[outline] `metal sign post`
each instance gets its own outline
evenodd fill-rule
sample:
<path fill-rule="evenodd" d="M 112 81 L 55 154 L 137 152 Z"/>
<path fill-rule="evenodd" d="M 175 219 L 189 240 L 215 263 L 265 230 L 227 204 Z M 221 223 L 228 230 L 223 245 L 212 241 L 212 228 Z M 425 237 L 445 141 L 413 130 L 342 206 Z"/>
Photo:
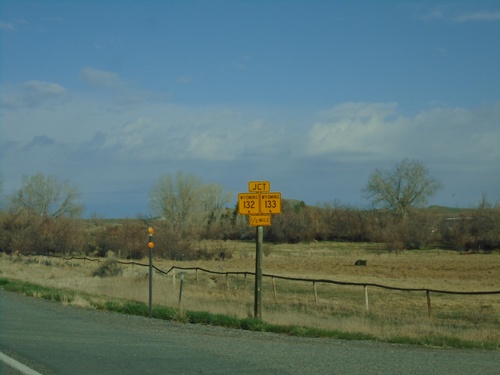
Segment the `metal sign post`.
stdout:
<path fill-rule="evenodd" d="M 262 320 L 262 258 L 263 236 L 263 227 L 259 225 L 256 229 L 256 267 L 254 302 L 254 317 Z"/>

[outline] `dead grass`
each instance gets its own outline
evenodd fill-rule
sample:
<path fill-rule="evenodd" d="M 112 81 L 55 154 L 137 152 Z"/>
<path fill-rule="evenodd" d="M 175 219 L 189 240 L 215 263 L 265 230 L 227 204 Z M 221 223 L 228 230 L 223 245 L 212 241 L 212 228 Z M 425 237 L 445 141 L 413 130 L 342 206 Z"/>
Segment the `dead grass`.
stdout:
<path fill-rule="evenodd" d="M 263 314 L 265 322 L 283 325 L 296 325 L 351 332 L 361 332 L 385 339 L 396 337 L 454 337 L 467 341 L 494 343 L 500 348 L 500 295 L 469 296 L 431 293 L 433 319 L 428 318 L 425 292 L 405 292 L 368 287 L 369 311 L 365 306 L 364 287 L 345 286 L 317 283 L 317 302 L 312 283 L 275 280 L 274 287 L 271 278 L 263 278 Z M 500 253 L 465 255 L 441 250 L 405 252 L 399 255 L 382 251 L 376 244 L 312 243 L 296 245 L 266 245 L 269 255 L 263 259 L 263 273 L 294 277 L 383 284 L 397 287 L 422 288 L 457 291 L 477 291 L 500 290 Z M 108 296 L 143 302 L 148 302 L 148 267 L 123 266 L 123 275 L 105 278 L 91 277 L 99 264 L 80 261 L 65 261 L 52 258 L 14 258 L 3 254 L 0 258 L 0 276 L 58 288 L 63 288 L 103 297 Z M 186 271 L 184 277 L 181 309 L 224 314 L 244 318 L 253 316 L 253 277 L 214 275 L 201 272 Z M 234 251 L 232 259 L 221 261 L 174 262 L 155 259 L 154 265 L 166 271 L 173 265 L 183 267 L 200 267 L 214 271 L 225 272 L 229 271 L 254 272 L 254 243 L 233 242 L 228 245 Z M 154 273 L 153 296 L 155 305 L 179 306 L 180 275 L 178 271 L 168 275 Z M 69 303 L 89 308 L 92 303 L 78 295 Z M 353 266 L 356 259 L 365 259 L 369 264 L 365 267 Z M 140 263 L 148 264 L 146 259 Z"/>

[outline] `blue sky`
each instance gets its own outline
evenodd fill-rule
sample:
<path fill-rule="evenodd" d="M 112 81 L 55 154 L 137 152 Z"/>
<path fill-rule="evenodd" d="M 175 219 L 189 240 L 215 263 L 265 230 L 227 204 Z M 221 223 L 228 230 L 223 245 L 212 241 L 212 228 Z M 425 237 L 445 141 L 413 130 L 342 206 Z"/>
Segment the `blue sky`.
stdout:
<path fill-rule="evenodd" d="M 87 213 L 116 218 L 149 213 L 149 192 L 161 176 L 182 171 L 222 185 L 236 197 L 238 192 L 246 192 L 248 180 L 270 180 L 272 190 L 281 192 L 283 198 L 304 200 L 308 204 L 340 202 L 362 208 L 369 204 L 361 192 L 374 168 L 390 169 L 404 158 L 419 159 L 444 186 L 429 203 L 462 208 L 476 206 L 484 193 L 492 203 L 500 199 L 500 3 L 496 1 L 228 1 L 43 1 L 3 0 L 0 4 L 0 170 L 5 195 L 19 189 L 22 177 L 43 171 L 79 186 Z"/>

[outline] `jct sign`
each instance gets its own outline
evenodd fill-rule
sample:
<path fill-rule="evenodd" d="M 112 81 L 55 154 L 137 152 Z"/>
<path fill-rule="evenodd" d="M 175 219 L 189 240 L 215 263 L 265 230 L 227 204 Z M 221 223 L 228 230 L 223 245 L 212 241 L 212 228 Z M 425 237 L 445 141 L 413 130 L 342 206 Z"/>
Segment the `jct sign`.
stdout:
<path fill-rule="evenodd" d="M 271 214 L 281 214 L 281 192 L 270 192 L 270 181 L 249 181 L 248 186 L 250 193 L 242 193 L 238 194 L 238 213 L 244 215 L 250 215 L 249 222 L 249 226 L 271 226 Z"/>
<path fill-rule="evenodd" d="M 250 181 L 248 184 L 248 191 L 251 192 L 269 192 L 270 190 L 270 182 L 268 181 Z"/>

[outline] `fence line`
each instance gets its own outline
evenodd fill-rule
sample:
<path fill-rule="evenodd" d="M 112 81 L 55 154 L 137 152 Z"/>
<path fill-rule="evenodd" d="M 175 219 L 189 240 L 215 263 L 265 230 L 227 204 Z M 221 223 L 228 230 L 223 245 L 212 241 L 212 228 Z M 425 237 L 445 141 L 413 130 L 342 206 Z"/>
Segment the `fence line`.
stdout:
<path fill-rule="evenodd" d="M 267 277 L 272 278 L 291 281 L 318 283 L 332 284 L 350 286 L 354 286 L 373 287 L 391 290 L 415 292 L 428 292 L 444 294 L 465 295 L 489 295 L 500 294 L 500 290 L 494 291 L 454 291 L 426 288 L 407 288 L 391 286 L 376 283 L 356 282 L 352 282 L 324 279 L 317 279 L 290 277 L 263 273 L 263 277 Z M 212 274 L 223 275 L 244 275 L 245 277 L 248 275 L 255 275 L 255 272 L 243 271 L 214 271 L 199 267 L 188 267 L 172 266 L 167 272 L 153 265 L 153 268 L 158 272 L 167 275 L 174 270 L 189 270 L 198 272 L 200 271 Z M 27 257 L 34 256 L 34 257 L 38 256 L 59 258 L 67 261 L 72 260 L 81 260 L 101 262 L 101 259 L 96 258 L 78 257 L 67 257 L 55 255 L 50 255 L 30 254 L 18 253 Z M 149 266 L 149 264 L 140 263 L 132 261 L 128 262 L 117 260 L 117 263 L 126 265 Z"/>
<path fill-rule="evenodd" d="M 500 290 L 494 291 L 454 291 L 426 288 L 407 288 L 390 286 L 376 283 L 356 282 L 350 282 L 326 279 L 314 279 L 282 276 L 264 273 L 261 275 L 272 279 L 274 299 L 277 299 L 275 279 L 312 283 L 315 302 L 318 303 L 317 288 L 316 284 L 319 283 L 349 286 L 362 286 L 364 289 L 366 310 L 369 310 L 368 287 L 374 287 L 389 290 L 415 292 L 425 292 L 427 301 L 428 313 L 429 318 L 432 318 L 432 309 L 430 293 L 458 295 L 495 295 L 500 294 Z M 175 281 L 175 270 L 192 271 L 196 271 L 196 285 L 198 285 L 198 270 L 209 274 L 224 275 L 226 278 L 225 284 L 228 285 L 228 275 L 244 275 L 245 279 L 245 288 L 246 286 L 246 280 L 248 275 L 255 276 L 255 272 L 241 271 L 214 271 L 199 267 L 187 267 L 173 266 L 167 271 L 161 269 L 154 265 L 152 267 L 161 274 L 167 275 L 172 272 Z M 67 261 L 71 260 L 96 261 L 100 264 L 101 260 L 97 258 L 77 257 L 67 257 L 56 255 L 26 254 L 19 252 L 19 254 L 27 257 L 34 256 L 38 256 L 59 258 Z M 124 261 L 116 260 L 118 264 L 149 267 L 149 264 L 145 264 L 132 261 Z"/>

